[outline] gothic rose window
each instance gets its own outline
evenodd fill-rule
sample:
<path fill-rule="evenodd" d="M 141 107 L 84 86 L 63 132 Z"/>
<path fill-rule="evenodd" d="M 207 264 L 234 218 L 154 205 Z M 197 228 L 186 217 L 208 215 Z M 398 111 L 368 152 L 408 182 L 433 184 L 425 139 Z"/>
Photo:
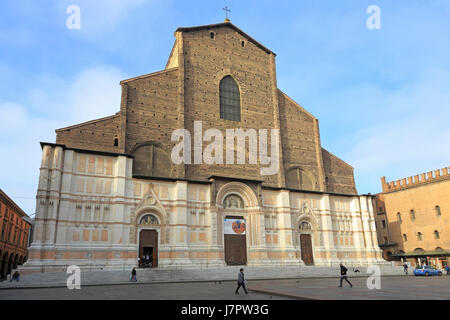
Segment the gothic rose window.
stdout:
<path fill-rule="evenodd" d="M 138 224 L 159 224 L 159 222 L 157 218 L 153 215 L 151 214 L 149 214 L 144 216 L 140 219 L 140 223 Z"/>
<path fill-rule="evenodd" d="M 222 119 L 236 121 L 241 121 L 240 108 L 240 94 L 238 86 L 234 79 L 230 76 L 225 76 L 220 82 L 220 118 Z"/>

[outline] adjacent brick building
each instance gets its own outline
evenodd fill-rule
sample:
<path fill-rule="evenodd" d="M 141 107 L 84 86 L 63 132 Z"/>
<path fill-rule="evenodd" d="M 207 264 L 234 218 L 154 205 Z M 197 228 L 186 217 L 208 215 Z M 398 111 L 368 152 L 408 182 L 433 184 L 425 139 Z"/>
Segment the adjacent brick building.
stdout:
<path fill-rule="evenodd" d="M 23 210 L 0 189 L 0 278 L 5 278 L 11 271 L 11 270 L 24 263 L 28 256 L 27 250 L 31 225 L 27 220 L 28 216 Z"/>
<path fill-rule="evenodd" d="M 41 143 L 43 152 L 37 197 L 36 229 L 27 269 L 37 269 L 46 266 L 57 268 L 70 264 L 114 268 L 139 264 L 165 267 L 194 266 L 221 266 L 227 264 L 308 264 L 327 265 L 341 261 L 351 264 L 381 263 L 381 252 L 377 245 L 371 196 L 357 196 L 352 167 L 321 147 L 318 120 L 277 87 L 275 54 L 228 21 L 219 24 L 176 29 L 175 42 L 164 70 L 121 81 L 122 92 L 120 109 L 115 115 L 56 130 L 56 143 Z M 264 175 L 265 162 L 249 162 L 250 136 L 244 147 L 247 154 L 245 161 L 239 164 L 177 163 L 172 156 L 177 142 L 173 138 L 174 130 L 185 129 L 193 136 L 201 125 L 200 143 L 189 140 L 193 157 L 202 156 L 211 145 L 205 137 L 209 128 L 225 136 L 229 129 L 241 129 L 246 132 L 279 132 L 280 139 L 269 137 L 267 149 L 278 161 L 278 169 L 274 174 Z M 228 154 L 224 144 L 213 155 Z M 239 234 L 227 234 L 235 229 Z"/>
<path fill-rule="evenodd" d="M 450 265 L 450 166 L 418 175 L 391 182 L 387 182 L 385 177 L 381 178 L 383 192 L 375 196 L 377 233 L 380 246 L 383 250 L 384 257 L 389 260 L 398 260 L 409 261 L 413 265 L 426 263 L 435 265 L 440 268 Z"/>

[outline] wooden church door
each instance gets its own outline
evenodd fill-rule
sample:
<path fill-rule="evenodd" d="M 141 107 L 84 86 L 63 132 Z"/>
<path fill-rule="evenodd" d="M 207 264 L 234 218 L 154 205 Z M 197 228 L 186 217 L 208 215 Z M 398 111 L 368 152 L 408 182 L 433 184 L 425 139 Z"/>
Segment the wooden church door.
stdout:
<path fill-rule="evenodd" d="M 312 265 L 314 264 L 313 255 L 312 244 L 311 235 L 309 234 L 301 234 L 300 237 L 301 253 L 301 257 L 303 261 L 306 265 Z"/>

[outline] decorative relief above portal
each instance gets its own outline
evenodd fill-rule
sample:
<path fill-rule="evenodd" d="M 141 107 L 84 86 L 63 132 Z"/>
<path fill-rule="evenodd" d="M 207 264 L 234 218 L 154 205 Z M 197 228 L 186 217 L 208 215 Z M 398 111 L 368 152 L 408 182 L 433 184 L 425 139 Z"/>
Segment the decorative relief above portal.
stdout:
<path fill-rule="evenodd" d="M 236 195 L 228 195 L 224 200 L 224 208 L 237 209 L 244 208 L 244 203 L 242 199 L 238 196 Z"/>

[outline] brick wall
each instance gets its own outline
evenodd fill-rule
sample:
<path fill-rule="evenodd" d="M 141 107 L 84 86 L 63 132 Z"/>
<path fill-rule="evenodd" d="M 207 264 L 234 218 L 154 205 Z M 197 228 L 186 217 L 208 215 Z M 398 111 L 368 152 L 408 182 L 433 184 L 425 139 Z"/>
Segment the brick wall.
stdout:
<path fill-rule="evenodd" d="M 344 193 L 356 193 L 353 176 L 353 168 L 321 148 L 318 120 L 277 88 L 276 77 L 275 54 L 252 39 L 230 24 L 222 24 L 217 26 L 194 28 L 182 28 L 175 32 L 176 39 L 165 70 L 122 81 L 122 97 L 120 113 L 113 116 L 66 128 L 57 130 L 57 143 L 64 144 L 68 147 L 129 153 L 134 155 L 133 175 L 180 178 L 195 180 L 205 180 L 212 175 L 264 181 L 264 185 L 277 187 L 296 186 L 300 189 Z M 273 175 L 261 175 L 259 158 L 257 165 L 248 163 L 248 142 L 246 146 L 246 164 L 222 165 L 195 164 L 189 165 L 174 165 L 169 156 L 175 143 L 170 140 L 174 129 L 185 128 L 193 135 L 195 121 L 201 121 L 203 132 L 210 128 L 220 129 L 223 135 L 223 160 L 226 160 L 226 129 L 269 129 L 280 129 L 281 142 L 278 173 Z M 219 82 L 227 75 L 232 76 L 240 89 L 241 122 L 220 119 Z M 210 142 L 202 142 L 203 150 Z M 114 139 L 118 139 L 118 146 L 114 146 Z"/>
<path fill-rule="evenodd" d="M 283 93 L 280 90 L 278 96 L 279 101 L 281 130 L 281 136 L 284 164 L 286 172 L 286 186 L 296 189 L 296 185 L 300 185 L 302 189 L 308 190 L 325 191 L 320 187 L 323 183 L 320 176 L 321 164 L 321 160 L 318 156 L 318 149 L 320 150 L 320 143 L 317 143 L 317 134 L 314 124 L 316 120 L 313 116 L 303 109 Z M 301 168 L 301 173 L 297 173 L 297 168 Z M 310 180 L 305 184 L 306 179 Z"/>
<path fill-rule="evenodd" d="M 326 150 L 322 148 L 322 153 L 323 165 L 326 179 L 327 191 L 330 192 L 352 194 L 356 194 L 357 192 L 354 181 L 353 168 L 349 165 Z"/>
<path fill-rule="evenodd" d="M 399 245 L 391 250 L 401 250 L 408 253 L 413 252 L 415 249 L 420 248 L 426 251 L 432 251 L 439 247 L 445 250 L 449 250 L 450 246 L 450 199 L 447 194 L 450 194 L 450 175 L 447 179 L 443 179 L 409 188 L 385 192 L 376 196 L 378 207 L 383 207 L 383 201 L 385 206 L 387 227 L 388 231 L 387 234 L 389 241 Z M 383 237 L 385 230 L 378 229 L 379 237 Z M 435 239 L 434 231 L 439 231 L 439 239 Z M 423 235 L 420 241 L 417 235 L 418 231 Z M 411 215 L 411 210 L 414 210 L 414 219 Z M 407 236 L 407 241 L 404 241 L 403 234 Z M 440 216 L 436 207 L 439 206 Z"/>
<path fill-rule="evenodd" d="M 123 150 L 120 146 L 120 132 L 121 128 L 120 115 L 116 113 L 116 115 L 103 118 L 72 126 L 56 130 L 56 144 L 64 144 L 69 147 L 74 148 L 112 152 L 123 152 Z M 115 146 L 115 139 L 117 139 L 117 146 Z"/>
<path fill-rule="evenodd" d="M 127 100 L 121 102 L 124 106 L 122 112 L 126 117 L 125 151 L 135 156 L 136 167 L 132 173 L 145 176 L 183 177 L 183 167 L 171 165 L 170 154 L 175 143 L 171 142 L 171 135 L 173 130 L 183 127 L 180 121 L 180 117 L 177 98 L 179 70 L 174 68 L 132 80 L 122 82 L 123 89 L 127 93 L 122 98 Z"/>
<path fill-rule="evenodd" d="M 272 75 L 275 71 L 272 67 L 272 55 L 265 51 L 231 28 L 222 27 L 187 32 L 183 32 L 184 49 L 185 81 L 184 103 L 185 111 L 185 126 L 189 131 L 193 132 L 194 121 L 202 121 L 203 129 L 214 128 L 221 130 L 225 138 L 226 129 L 238 128 L 247 129 L 271 129 L 279 127 L 275 121 L 274 96 L 273 87 L 277 87 L 272 79 Z M 277 175 L 269 176 L 260 176 L 260 165 L 225 165 L 211 166 L 204 164 L 188 166 L 186 173 L 187 178 L 203 179 L 211 175 L 220 175 L 250 179 L 261 179 L 272 185 L 276 185 L 278 181 Z M 231 75 L 240 89 L 241 122 L 220 119 L 219 84 L 223 77 Z M 211 32 L 215 34 L 211 40 Z M 226 151 L 224 145 L 224 156 Z"/>

